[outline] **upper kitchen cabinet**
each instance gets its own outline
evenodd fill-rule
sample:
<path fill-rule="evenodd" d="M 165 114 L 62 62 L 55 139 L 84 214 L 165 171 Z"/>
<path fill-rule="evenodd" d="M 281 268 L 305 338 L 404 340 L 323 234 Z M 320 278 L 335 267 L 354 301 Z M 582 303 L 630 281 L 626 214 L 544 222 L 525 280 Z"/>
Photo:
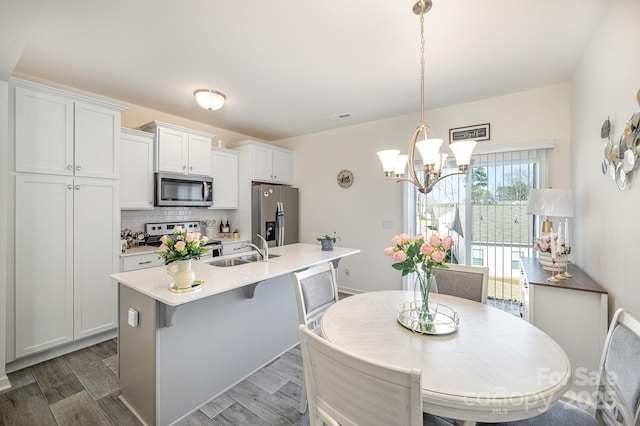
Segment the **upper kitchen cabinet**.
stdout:
<path fill-rule="evenodd" d="M 292 184 L 293 152 L 288 150 L 260 142 L 249 140 L 230 144 L 229 146 L 239 151 L 242 155 L 249 156 L 252 169 L 252 181 L 271 183 L 284 184 L 288 185 Z"/>
<path fill-rule="evenodd" d="M 213 204 L 209 209 L 238 209 L 238 156 L 237 152 L 225 149 L 217 148 L 211 148 L 211 175 L 213 178 Z"/>
<path fill-rule="evenodd" d="M 157 121 L 154 121 L 141 126 L 141 130 L 154 133 L 156 137 L 155 164 L 155 171 L 200 175 L 209 175 L 211 167 L 210 157 L 211 147 L 211 142 L 215 135 L 205 133 Z"/>
<path fill-rule="evenodd" d="M 15 88 L 14 96 L 15 104 L 15 167 L 18 172 L 40 173 L 69 176 L 107 178 L 115 179 L 119 177 L 119 145 L 122 107 L 77 95 L 18 79 L 11 79 L 11 83 Z"/>
<path fill-rule="evenodd" d="M 120 172 L 120 208 L 124 210 L 140 210 L 153 209 L 154 205 L 153 155 L 155 138 L 153 134 L 136 130 L 123 128 L 121 132 L 121 142 L 120 153 L 121 157 Z"/>

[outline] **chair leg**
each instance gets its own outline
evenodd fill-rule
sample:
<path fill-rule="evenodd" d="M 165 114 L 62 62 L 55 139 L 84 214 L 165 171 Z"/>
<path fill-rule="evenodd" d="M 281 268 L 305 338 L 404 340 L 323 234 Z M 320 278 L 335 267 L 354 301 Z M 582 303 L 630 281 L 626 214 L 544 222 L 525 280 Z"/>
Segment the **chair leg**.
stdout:
<path fill-rule="evenodd" d="M 300 414 L 304 414 L 306 412 L 307 408 L 307 399 L 306 386 L 303 379 L 301 397 L 300 401 L 299 412 Z"/>

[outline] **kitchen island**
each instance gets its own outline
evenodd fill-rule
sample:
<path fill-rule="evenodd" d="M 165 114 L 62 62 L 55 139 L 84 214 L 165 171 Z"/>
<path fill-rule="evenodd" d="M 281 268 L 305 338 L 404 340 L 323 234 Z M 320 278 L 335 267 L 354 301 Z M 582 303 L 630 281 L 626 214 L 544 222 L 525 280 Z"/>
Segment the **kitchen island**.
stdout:
<path fill-rule="evenodd" d="M 332 262 L 336 265 L 341 258 L 358 253 L 358 249 L 336 248 L 332 251 L 322 251 L 318 245 L 293 244 L 269 249 L 271 255 L 279 255 L 266 262 L 259 261 L 231 267 L 219 267 L 208 265 L 213 260 L 221 260 L 238 255 L 202 259 L 192 262 L 197 280 L 205 281 L 202 288 L 192 293 L 174 293 L 168 290 L 171 279 L 163 266 L 111 275 L 118 283 L 118 352 L 119 374 L 123 402 L 145 423 L 151 425 L 167 425 L 176 422 L 297 344 L 298 340 L 298 319 L 292 273 L 321 263 Z"/>

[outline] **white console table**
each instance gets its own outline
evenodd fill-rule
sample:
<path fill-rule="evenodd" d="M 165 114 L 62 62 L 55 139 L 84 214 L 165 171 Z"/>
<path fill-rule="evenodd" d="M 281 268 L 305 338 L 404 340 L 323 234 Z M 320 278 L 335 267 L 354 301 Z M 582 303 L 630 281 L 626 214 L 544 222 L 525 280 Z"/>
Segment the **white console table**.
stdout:
<path fill-rule="evenodd" d="M 552 337 L 566 352 L 572 365 L 573 383 L 570 389 L 564 396 L 568 399 L 591 403 L 591 396 L 595 389 L 596 377 L 608 328 L 608 293 L 592 279 L 574 264 L 568 264 L 568 272 L 574 276 L 556 283 L 546 280 L 551 276 L 550 272 L 543 269 L 536 258 L 521 258 L 521 313 L 522 317 Z"/>

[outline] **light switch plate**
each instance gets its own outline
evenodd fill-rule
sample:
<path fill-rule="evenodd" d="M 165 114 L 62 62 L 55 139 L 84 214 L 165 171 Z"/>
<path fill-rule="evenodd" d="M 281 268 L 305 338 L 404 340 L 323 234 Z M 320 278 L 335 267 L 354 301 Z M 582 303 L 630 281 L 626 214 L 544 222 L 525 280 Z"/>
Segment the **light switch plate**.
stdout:
<path fill-rule="evenodd" d="M 139 312 L 133 308 L 129 308 L 128 315 L 128 324 L 132 327 L 136 327 L 138 326 L 139 316 Z"/>

